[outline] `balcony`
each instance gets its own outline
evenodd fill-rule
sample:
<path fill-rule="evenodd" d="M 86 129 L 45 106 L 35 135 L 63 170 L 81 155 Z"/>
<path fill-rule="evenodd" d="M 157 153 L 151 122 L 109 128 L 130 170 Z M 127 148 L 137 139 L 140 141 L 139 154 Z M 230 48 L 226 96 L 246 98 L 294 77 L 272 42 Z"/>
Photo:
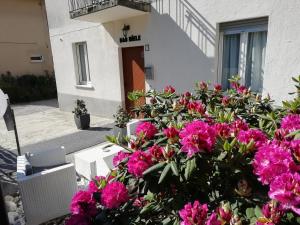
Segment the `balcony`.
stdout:
<path fill-rule="evenodd" d="M 151 0 L 69 0 L 69 11 L 71 19 L 77 19 L 92 22 L 98 22 L 102 23 L 114 21 L 136 16 L 147 14 L 151 11 Z"/>

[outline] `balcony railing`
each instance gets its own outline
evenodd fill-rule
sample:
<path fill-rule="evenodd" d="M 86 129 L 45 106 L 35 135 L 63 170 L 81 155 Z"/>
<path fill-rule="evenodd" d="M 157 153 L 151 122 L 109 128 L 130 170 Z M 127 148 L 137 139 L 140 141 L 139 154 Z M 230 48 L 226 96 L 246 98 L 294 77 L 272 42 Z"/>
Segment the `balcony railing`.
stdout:
<path fill-rule="evenodd" d="M 103 10 L 114 7 L 115 6 L 124 6 L 129 8 L 146 12 L 150 12 L 151 10 L 151 0 L 69 0 L 69 7 L 70 17 L 73 18 L 86 15 L 95 12 Z"/>

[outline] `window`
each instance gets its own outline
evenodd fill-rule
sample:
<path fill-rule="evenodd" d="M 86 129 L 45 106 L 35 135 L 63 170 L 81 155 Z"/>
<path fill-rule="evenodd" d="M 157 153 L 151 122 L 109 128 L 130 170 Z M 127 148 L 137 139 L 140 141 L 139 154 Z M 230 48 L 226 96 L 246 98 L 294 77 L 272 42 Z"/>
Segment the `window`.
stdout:
<path fill-rule="evenodd" d="M 38 63 L 43 62 L 43 56 L 41 55 L 33 55 L 30 57 L 30 61 L 33 63 Z"/>
<path fill-rule="evenodd" d="M 91 82 L 90 81 L 89 66 L 88 59 L 87 46 L 86 42 L 82 42 L 78 43 L 75 43 L 75 53 L 77 76 L 78 76 L 77 80 L 79 85 L 86 85 Z"/>
<path fill-rule="evenodd" d="M 267 38 L 267 30 L 268 18 L 258 18 L 258 19 L 220 24 L 220 34 L 221 54 L 222 62 L 220 66 L 221 67 L 222 85 L 224 89 L 229 88 L 229 84 L 228 79 L 238 74 L 242 79 L 242 83 L 248 87 L 251 87 L 251 90 L 257 92 L 262 92 L 264 71 L 265 58 Z"/>

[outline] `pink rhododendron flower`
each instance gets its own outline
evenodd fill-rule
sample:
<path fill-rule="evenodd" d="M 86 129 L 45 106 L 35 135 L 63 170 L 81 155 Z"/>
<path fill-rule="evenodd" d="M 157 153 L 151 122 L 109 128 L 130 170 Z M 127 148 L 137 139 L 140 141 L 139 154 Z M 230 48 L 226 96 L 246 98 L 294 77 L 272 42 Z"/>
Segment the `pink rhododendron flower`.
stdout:
<path fill-rule="evenodd" d="M 100 186 L 101 186 L 102 181 L 106 182 L 106 178 L 103 176 L 97 176 L 92 180 L 90 181 L 88 187 L 87 191 L 91 194 L 96 193 L 94 192 L 99 192 L 101 188 Z"/>
<path fill-rule="evenodd" d="M 225 106 L 229 105 L 230 101 L 230 98 L 228 96 L 224 96 L 223 95 L 222 100 L 221 102 L 223 106 Z"/>
<path fill-rule="evenodd" d="M 187 106 L 189 113 L 193 114 L 195 113 L 199 113 L 200 115 L 204 115 L 206 110 L 205 107 L 206 106 L 199 101 L 192 101 L 188 103 Z"/>
<path fill-rule="evenodd" d="M 263 184 L 267 185 L 268 184 L 276 177 L 284 173 L 288 172 L 293 171 L 296 167 L 291 154 L 290 152 L 283 148 L 275 145 L 269 144 L 270 145 L 265 145 L 259 148 L 254 157 L 253 165 L 254 169 L 254 173 L 259 177 L 258 180 L 260 180 Z"/>
<path fill-rule="evenodd" d="M 284 212 L 283 211 L 282 207 L 275 201 L 270 201 L 262 207 L 262 213 L 266 219 L 267 219 L 275 224 L 277 224 L 279 223 Z"/>
<path fill-rule="evenodd" d="M 220 92 L 222 89 L 222 85 L 220 84 L 215 84 L 214 87 L 214 91 L 216 92 Z"/>
<path fill-rule="evenodd" d="M 164 89 L 164 93 L 170 94 L 175 93 L 175 88 L 170 85 L 166 86 Z"/>
<path fill-rule="evenodd" d="M 156 161 L 158 161 L 164 159 L 164 157 L 163 153 L 164 149 L 161 147 L 157 145 L 152 146 L 150 149 L 149 147 L 149 151 L 151 155 L 155 160 Z"/>
<path fill-rule="evenodd" d="M 86 215 L 91 216 L 95 216 L 97 213 L 96 203 L 93 198 L 92 194 L 90 192 L 81 190 L 74 195 L 72 199 L 70 209 L 72 213 L 73 214 Z"/>
<path fill-rule="evenodd" d="M 177 129 L 173 127 L 170 127 L 165 129 L 164 128 L 163 132 L 169 140 L 167 140 L 171 143 L 174 143 L 178 141 L 179 137 L 179 133 L 178 129 Z"/>
<path fill-rule="evenodd" d="M 274 137 L 275 139 L 281 141 L 286 139 L 285 136 L 288 135 L 288 131 L 287 131 L 283 129 L 277 129 L 275 132 Z"/>
<path fill-rule="evenodd" d="M 143 198 L 145 197 L 138 197 L 134 200 L 133 205 L 134 206 L 140 208 L 146 205 L 147 203 L 147 201 Z"/>
<path fill-rule="evenodd" d="M 238 138 L 237 136 L 238 141 L 244 144 L 248 144 L 249 143 L 253 140 L 256 148 L 257 148 L 265 144 L 268 139 L 267 138 L 265 134 L 261 131 L 257 129 L 250 129 L 246 130 L 241 130 L 238 135 Z"/>
<path fill-rule="evenodd" d="M 229 124 L 225 123 L 216 123 L 214 126 L 214 127 L 216 131 L 217 135 L 223 138 L 226 138 L 230 137 L 230 133 L 231 129 Z"/>
<path fill-rule="evenodd" d="M 122 151 L 120 151 L 115 157 L 114 155 L 113 162 L 114 167 L 117 167 L 121 162 L 127 158 L 130 154 Z"/>
<path fill-rule="evenodd" d="M 106 208 L 111 209 L 117 208 L 124 203 L 129 200 L 128 192 L 125 185 L 122 183 L 117 181 L 107 184 L 106 187 L 102 190 L 101 199 L 101 204 L 106 207 Z"/>
<path fill-rule="evenodd" d="M 65 225 L 90 225 L 91 223 L 90 219 L 86 216 L 82 215 L 75 214 L 77 215 L 72 215 L 65 223 Z"/>
<path fill-rule="evenodd" d="M 188 99 L 193 95 L 191 93 L 187 91 L 187 92 L 184 93 L 184 97 Z"/>
<path fill-rule="evenodd" d="M 248 124 L 243 120 L 239 119 L 231 123 L 231 132 L 235 135 L 237 135 L 240 131 L 244 130 L 245 131 L 249 129 L 249 128 Z"/>
<path fill-rule="evenodd" d="M 152 123 L 148 122 L 143 122 L 139 123 L 136 129 L 136 134 L 139 136 L 144 136 L 148 139 L 149 139 L 153 138 L 156 133 L 157 133 L 157 128 Z"/>
<path fill-rule="evenodd" d="M 299 163 L 300 161 L 300 140 L 293 140 L 292 142 L 291 140 L 290 147 L 294 156 L 297 160 Z"/>
<path fill-rule="evenodd" d="M 291 210 L 295 212 L 296 214 L 300 215 L 300 174 L 298 173 L 284 173 L 279 176 L 278 176 L 271 182 L 270 186 L 269 197 L 278 201 L 285 210 Z"/>
<path fill-rule="evenodd" d="M 221 219 L 226 222 L 229 223 L 232 217 L 232 212 L 230 208 L 230 205 L 228 204 L 222 204 L 222 206 L 217 208 L 217 212 Z"/>
<path fill-rule="evenodd" d="M 178 137 L 179 133 L 179 132 L 176 128 L 172 127 L 170 127 L 163 130 L 164 135 L 166 135 L 169 139 L 173 139 L 177 137 Z"/>
<path fill-rule="evenodd" d="M 207 217 L 207 216 L 208 209 L 207 204 L 200 205 L 199 201 L 195 201 L 193 204 L 189 203 L 184 206 L 184 208 L 179 211 L 179 214 L 182 220 L 181 225 L 204 225 Z"/>
<path fill-rule="evenodd" d="M 141 177 L 143 176 L 143 172 L 147 169 L 152 165 L 151 155 L 145 152 L 139 150 L 135 152 L 131 155 L 127 164 L 128 168 L 128 172 L 132 174 L 137 177 Z"/>
<path fill-rule="evenodd" d="M 204 122 L 200 121 L 194 121 L 192 122 L 187 124 L 183 130 L 181 131 L 179 135 L 181 139 L 182 148 L 181 150 L 186 153 L 187 153 L 189 157 L 190 157 L 199 152 L 211 152 L 216 141 L 216 132 L 213 126 L 211 126 Z"/>
<path fill-rule="evenodd" d="M 282 119 L 281 124 L 281 128 L 282 128 L 288 131 L 288 132 L 292 132 L 300 129 L 300 114 L 290 114 L 286 116 Z"/>
<path fill-rule="evenodd" d="M 198 86 L 200 90 L 205 91 L 208 89 L 208 84 L 206 82 L 202 81 L 198 83 Z"/>
<path fill-rule="evenodd" d="M 205 225 L 222 225 L 221 221 L 218 219 L 218 215 L 216 213 L 212 213 L 206 222 Z"/>
<path fill-rule="evenodd" d="M 240 86 L 236 89 L 239 94 L 247 94 L 248 92 L 248 90 L 246 86 L 242 85 Z"/>

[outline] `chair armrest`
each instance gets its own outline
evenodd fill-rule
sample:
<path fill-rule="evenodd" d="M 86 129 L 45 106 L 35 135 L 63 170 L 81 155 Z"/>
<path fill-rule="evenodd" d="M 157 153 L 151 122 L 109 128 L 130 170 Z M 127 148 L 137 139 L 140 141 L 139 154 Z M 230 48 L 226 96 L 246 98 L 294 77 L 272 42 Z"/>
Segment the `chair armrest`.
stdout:
<path fill-rule="evenodd" d="M 19 185 L 23 206 L 26 219 L 28 224 L 36 225 L 67 214 L 69 213 L 69 205 L 73 196 L 77 190 L 76 174 L 74 164 L 67 164 L 35 174 L 17 179 Z"/>

